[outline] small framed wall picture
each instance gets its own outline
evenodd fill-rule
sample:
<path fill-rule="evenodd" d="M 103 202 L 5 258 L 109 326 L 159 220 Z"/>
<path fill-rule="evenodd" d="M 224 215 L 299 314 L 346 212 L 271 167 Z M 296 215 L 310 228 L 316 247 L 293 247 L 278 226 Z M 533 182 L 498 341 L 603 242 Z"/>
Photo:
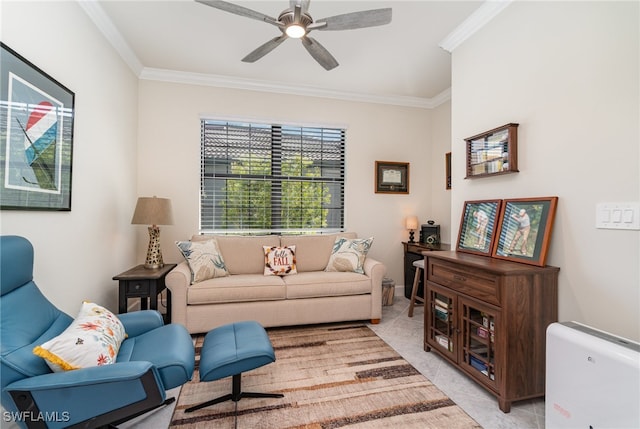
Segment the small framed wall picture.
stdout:
<path fill-rule="evenodd" d="M 375 161 L 375 193 L 382 193 L 405 194 L 409 194 L 409 163 L 402 162 L 382 161 Z"/>
<path fill-rule="evenodd" d="M 451 164 L 451 152 L 447 152 L 445 155 L 445 172 L 446 190 L 450 190 L 452 189 L 452 185 Z"/>

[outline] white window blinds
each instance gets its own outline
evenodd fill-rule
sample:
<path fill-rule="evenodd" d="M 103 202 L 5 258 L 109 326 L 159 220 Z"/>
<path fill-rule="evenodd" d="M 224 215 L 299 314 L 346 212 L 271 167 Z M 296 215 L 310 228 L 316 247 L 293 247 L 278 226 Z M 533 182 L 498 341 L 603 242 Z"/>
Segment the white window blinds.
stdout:
<path fill-rule="evenodd" d="M 287 233 L 336 231 L 342 230 L 344 219 L 344 175 L 345 129 L 291 126 L 223 121 L 203 119 L 201 123 L 201 187 L 200 232 Z"/>

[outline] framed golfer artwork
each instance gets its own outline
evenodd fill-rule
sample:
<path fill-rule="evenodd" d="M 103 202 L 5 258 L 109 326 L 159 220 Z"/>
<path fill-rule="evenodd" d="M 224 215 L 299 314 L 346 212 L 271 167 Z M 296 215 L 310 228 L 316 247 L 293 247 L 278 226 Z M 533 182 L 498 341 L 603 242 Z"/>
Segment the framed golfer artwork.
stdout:
<path fill-rule="evenodd" d="M 498 218 L 497 237 L 493 250 L 492 257 L 541 266 L 545 265 L 558 199 L 558 197 L 542 197 L 538 198 L 504 199 L 500 214 Z"/>
<path fill-rule="evenodd" d="M 456 250 L 462 252 L 478 254 L 484 256 L 490 256 L 495 238 L 495 228 L 501 205 L 502 200 L 489 200 L 467 201 L 464 204 L 460 226 L 457 246 Z"/>

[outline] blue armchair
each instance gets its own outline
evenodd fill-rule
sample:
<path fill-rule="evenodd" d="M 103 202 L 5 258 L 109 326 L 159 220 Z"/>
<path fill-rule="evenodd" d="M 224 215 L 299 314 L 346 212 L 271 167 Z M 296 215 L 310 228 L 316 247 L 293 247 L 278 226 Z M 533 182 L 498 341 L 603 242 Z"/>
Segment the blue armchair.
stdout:
<path fill-rule="evenodd" d="M 33 354 L 33 348 L 61 334 L 73 319 L 55 307 L 40 291 L 33 280 L 33 247 L 26 238 L 15 236 L 1 236 L 0 241 L 0 365 L 1 403 L 5 410 L 4 420 L 8 416 L 23 426 L 37 428 L 79 427 L 90 428 L 117 424 L 171 402 L 174 398 L 167 399 L 165 391 L 183 384 L 192 378 L 195 363 L 192 339 L 184 327 L 177 324 L 164 325 L 160 314 L 154 311 L 141 311 L 118 315 L 128 334 L 120 348 L 114 364 L 53 373 L 43 359 Z"/>

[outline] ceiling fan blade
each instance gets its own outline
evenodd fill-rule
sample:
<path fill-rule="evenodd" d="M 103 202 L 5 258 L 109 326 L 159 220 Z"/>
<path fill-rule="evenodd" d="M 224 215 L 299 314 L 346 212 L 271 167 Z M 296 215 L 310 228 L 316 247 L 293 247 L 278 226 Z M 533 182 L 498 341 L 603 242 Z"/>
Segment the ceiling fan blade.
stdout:
<path fill-rule="evenodd" d="M 195 0 L 196 2 L 221 10 L 241 16 L 246 17 L 276 25 L 280 25 L 280 23 L 274 18 L 256 11 L 229 2 L 218 0 Z"/>
<path fill-rule="evenodd" d="M 306 36 L 301 39 L 304 46 L 313 58 L 328 71 L 338 66 L 339 64 L 335 58 L 319 43 L 314 39 L 310 37 Z"/>
<path fill-rule="evenodd" d="M 310 0 L 290 0 L 290 9 L 295 11 L 295 8 L 298 4 L 301 8 L 301 12 L 304 14 L 308 12 L 308 11 Z"/>
<path fill-rule="evenodd" d="M 319 30 L 325 31 L 346 30 L 385 25 L 391 22 L 392 16 L 392 8 L 384 8 L 371 10 L 355 12 L 339 15 L 317 20 L 313 26 Z"/>
<path fill-rule="evenodd" d="M 257 48 L 242 59 L 243 62 L 253 63 L 261 58 L 273 50 L 280 45 L 283 41 L 287 39 L 287 36 L 283 34 L 270 40 Z"/>

